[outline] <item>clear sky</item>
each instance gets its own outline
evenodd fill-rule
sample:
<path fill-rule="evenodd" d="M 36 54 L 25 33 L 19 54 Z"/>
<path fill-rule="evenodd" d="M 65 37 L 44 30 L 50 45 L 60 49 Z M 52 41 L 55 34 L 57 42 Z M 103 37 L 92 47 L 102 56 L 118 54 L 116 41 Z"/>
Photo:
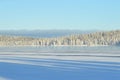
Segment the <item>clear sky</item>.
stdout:
<path fill-rule="evenodd" d="M 29 30 L 36 29 L 71 29 L 90 30 L 107 30 L 120 29 L 120 0 L 0 0 L 0 30 L 19 29 L 31 29 Z"/>

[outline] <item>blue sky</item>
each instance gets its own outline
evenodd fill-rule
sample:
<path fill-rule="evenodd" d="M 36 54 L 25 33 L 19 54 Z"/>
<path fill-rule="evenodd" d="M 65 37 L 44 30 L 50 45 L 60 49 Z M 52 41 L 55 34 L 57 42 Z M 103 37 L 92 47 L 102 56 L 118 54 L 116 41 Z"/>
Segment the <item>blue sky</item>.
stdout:
<path fill-rule="evenodd" d="M 0 0 L 0 28 L 1 30 L 21 29 L 27 29 L 31 30 L 36 29 L 70 29 L 89 30 L 107 30 L 120 29 L 120 0 Z"/>

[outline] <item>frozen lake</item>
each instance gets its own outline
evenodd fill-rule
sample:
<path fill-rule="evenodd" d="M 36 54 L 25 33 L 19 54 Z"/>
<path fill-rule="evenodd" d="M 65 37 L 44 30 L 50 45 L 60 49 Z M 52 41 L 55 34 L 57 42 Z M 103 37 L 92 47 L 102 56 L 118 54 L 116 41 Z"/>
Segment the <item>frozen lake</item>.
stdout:
<path fill-rule="evenodd" d="M 106 46 L 100 47 L 87 47 L 71 46 L 69 47 L 65 46 L 63 47 L 0 47 L 0 80 L 114 80 L 120 80 L 120 47 L 111 46 L 111 47 Z"/>

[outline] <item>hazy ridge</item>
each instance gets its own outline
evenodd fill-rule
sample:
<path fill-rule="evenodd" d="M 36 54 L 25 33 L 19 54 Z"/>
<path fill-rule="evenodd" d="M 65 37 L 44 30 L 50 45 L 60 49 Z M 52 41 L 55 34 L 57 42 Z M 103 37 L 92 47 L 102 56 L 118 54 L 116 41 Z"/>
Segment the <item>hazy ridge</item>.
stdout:
<path fill-rule="evenodd" d="M 94 32 L 96 32 L 96 30 L 83 31 L 81 30 L 58 30 L 54 29 L 56 30 L 52 29 L 50 30 L 0 30 L 0 35 L 2 35 L 7 36 L 5 35 L 10 36 L 20 36 L 27 37 L 40 38 L 53 38 L 57 37 L 66 36 L 74 34 L 86 34 Z"/>

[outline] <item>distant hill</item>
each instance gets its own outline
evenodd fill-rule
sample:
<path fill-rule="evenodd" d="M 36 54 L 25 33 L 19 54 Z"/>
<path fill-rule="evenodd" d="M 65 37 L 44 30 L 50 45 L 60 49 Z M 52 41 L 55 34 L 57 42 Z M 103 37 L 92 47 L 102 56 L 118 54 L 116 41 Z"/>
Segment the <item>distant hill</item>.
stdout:
<path fill-rule="evenodd" d="M 72 35 L 75 34 L 73 35 L 78 34 L 86 34 L 90 33 L 95 32 L 94 30 L 88 31 L 73 30 L 72 30 L 1 30 L 0 33 L 0 35 L 14 36 L 20 36 L 27 37 L 40 38 L 50 38 L 64 36 Z"/>
<path fill-rule="evenodd" d="M 72 34 L 65 36 L 67 35 L 54 37 L 40 38 L 35 38 L 33 37 L 34 38 L 19 36 L 6 36 L 4 35 L 0 36 L 0 46 L 27 46 L 25 45 L 32 46 L 72 46 L 70 45 L 78 46 L 103 46 L 116 45 L 120 45 L 120 30 L 116 30 L 114 31 L 95 32 L 90 33 L 78 34 Z M 52 33 L 54 33 L 53 35 L 55 35 L 54 30 Z M 49 33 L 50 32 L 46 33 L 49 34 Z"/>

